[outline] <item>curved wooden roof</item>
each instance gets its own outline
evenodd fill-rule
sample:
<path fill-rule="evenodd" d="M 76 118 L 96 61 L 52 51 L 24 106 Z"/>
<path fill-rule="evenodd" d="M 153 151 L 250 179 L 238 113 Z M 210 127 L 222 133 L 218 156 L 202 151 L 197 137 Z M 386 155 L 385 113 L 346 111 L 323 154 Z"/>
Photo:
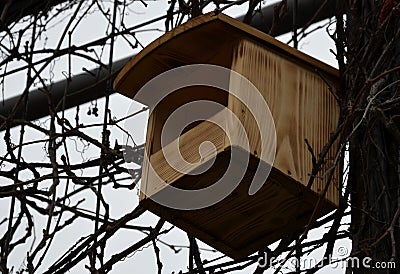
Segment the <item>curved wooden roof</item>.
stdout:
<path fill-rule="evenodd" d="M 229 68 L 232 57 L 233 49 L 237 41 L 243 39 L 256 41 L 270 50 L 312 70 L 317 69 L 328 76 L 334 78 L 338 77 L 338 73 L 336 69 L 279 41 L 272 37 L 244 23 L 223 14 L 216 14 L 213 12 L 192 19 L 168 32 L 155 40 L 129 61 L 117 76 L 114 82 L 114 90 L 131 98 L 138 92 L 143 85 L 156 76 L 170 69 L 189 64 L 204 63 L 219 65 Z"/>

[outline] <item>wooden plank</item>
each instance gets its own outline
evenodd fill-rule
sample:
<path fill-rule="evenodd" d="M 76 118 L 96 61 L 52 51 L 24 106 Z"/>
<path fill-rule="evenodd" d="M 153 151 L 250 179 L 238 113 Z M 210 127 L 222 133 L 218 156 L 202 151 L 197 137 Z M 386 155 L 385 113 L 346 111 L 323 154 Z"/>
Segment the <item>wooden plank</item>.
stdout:
<path fill-rule="evenodd" d="M 277 147 L 274 166 L 283 173 L 306 186 L 312 170 L 312 157 L 305 142 L 307 138 L 317 156 L 328 141 L 331 134 L 336 128 L 339 117 L 339 107 L 333 96 L 328 89 L 328 85 L 315 72 L 294 63 L 266 49 L 259 44 L 246 39 L 239 43 L 233 56 L 232 69 L 240 73 L 252 82 L 259 90 L 268 104 L 274 120 L 277 134 Z M 245 107 L 243 103 L 231 95 L 229 99 L 228 106 L 242 122 L 245 127 L 250 140 L 250 152 L 258 151 L 260 147 L 260 136 L 256 122 L 251 114 L 260 110 L 254 109 L 250 110 Z M 333 181 L 328 190 L 327 197 L 332 203 L 338 205 L 337 183 L 339 179 L 339 169 L 336 169 Z M 326 162 L 318 176 L 322 176 L 325 171 L 331 167 L 337 147 L 336 143 L 329 151 Z M 245 81 L 231 82 L 231 86 L 236 85 L 241 92 L 245 94 L 245 99 L 254 95 L 248 94 L 254 90 L 249 89 Z M 317 193 L 321 193 L 327 181 L 327 176 L 323 178 L 316 178 L 311 189 Z M 267 139 L 271 125 L 266 124 L 260 129 Z M 330 79 L 333 85 L 335 80 Z"/>
<path fill-rule="evenodd" d="M 161 134 L 164 133 L 167 143 L 171 142 L 177 138 L 179 133 L 178 131 L 180 127 L 188 123 L 192 122 L 196 115 L 196 110 L 201 113 L 201 115 L 210 118 L 217 113 L 222 107 L 227 105 L 228 99 L 227 93 L 213 87 L 197 86 L 193 86 L 175 91 L 162 100 L 151 114 L 152 132 L 150 136 L 152 145 L 148 153 L 152 154 L 161 149 Z M 200 109 L 194 106 L 188 107 L 178 115 L 175 115 L 173 123 L 170 123 L 168 127 L 164 127 L 165 123 L 178 108 L 196 101 L 202 101 L 200 100 L 210 101 L 221 105 L 220 109 L 212 108 L 204 108 Z M 195 122 L 187 126 L 184 131 L 186 131 L 199 123 Z"/>
<path fill-rule="evenodd" d="M 146 82 L 165 71 L 183 65 L 197 63 L 207 63 L 219 65 L 229 68 L 234 44 L 245 37 L 258 42 L 276 53 L 291 59 L 295 62 L 313 69 L 318 69 L 324 74 L 334 77 L 338 77 L 338 71 L 324 63 L 314 58 L 294 49 L 270 36 L 255 29 L 235 19 L 229 17 L 223 14 L 216 15 L 212 12 L 188 21 L 160 37 L 149 45 L 133 58 L 129 62 L 121 71 L 114 82 L 114 90 L 127 96 L 132 98 Z M 146 103 L 145 97 L 141 103 Z"/>
<path fill-rule="evenodd" d="M 192 171 L 198 168 L 203 164 L 213 158 L 219 153 L 225 150 L 230 144 L 226 143 L 224 130 L 220 127 L 211 122 L 205 121 L 185 133 L 178 139 L 170 143 L 160 150 L 150 155 L 150 162 L 153 169 L 162 180 L 167 184 L 173 183 Z M 148 196 L 154 195 L 161 190 L 165 186 L 156 184 L 157 180 L 153 177 L 155 176 L 147 166 L 143 170 L 143 178 L 141 186 L 142 192 L 146 192 L 146 196 L 141 196 L 142 200 Z M 208 147 L 203 151 L 202 157 L 200 157 L 199 150 L 200 145 L 206 141 L 214 143 L 215 150 Z M 215 115 L 216 118 L 210 118 L 218 123 L 223 123 L 224 117 L 220 115 Z M 168 155 L 169 163 L 164 155 Z M 190 185 L 185 187 L 190 187 Z"/>
<path fill-rule="evenodd" d="M 301 228 L 308 223 L 311 214 L 318 198 L 315 193 L 305 190 L 304 186 L 289 178 L 278 170 L 273 168 L 267 183 L 253 196 L 248 196 L 248 189 L 250 185 L 254 169 L 258 164 L 258 159 L 252 155 L 248 170 L 240 185 L 227 197 L 219 203 L 203 209 L 186 211 L 173 209 L 162 206 L 150 199 L 141 200 L 141 204 L 146 208 L 222 252 L 233 258 L 239 259 L 245 257 L 282 237 L 288 233 Z M 180 188 L 186 188 L 190 186 L 199 189 L 212 184 L 220 178 L 226 169 L 231 151 L 227 149 L 217 155 L 213 167 L 204 174 L 193 176 L 183 176 L 173 182 L 173 186 Z M 323 203 L 316 214 L 320 216 L 332 210 L 334 206 L 330 203 Z M 241 165 L 241 162 L 234 161 L 232 165 Z M 163 195 L 162 190 L 154 196 Z"/>

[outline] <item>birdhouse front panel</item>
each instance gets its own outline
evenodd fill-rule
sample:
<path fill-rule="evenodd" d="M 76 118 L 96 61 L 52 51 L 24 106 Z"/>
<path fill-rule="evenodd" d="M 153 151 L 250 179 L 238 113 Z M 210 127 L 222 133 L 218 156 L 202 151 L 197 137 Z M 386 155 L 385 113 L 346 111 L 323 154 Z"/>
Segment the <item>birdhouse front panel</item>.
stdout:
<path fill-rule="evenodd" d="M 206 14 L 191 20 L 156 40 L 130 61 L 118 76 L 114 84 L 116 90 L 144 104 L 150 104 L 158 95 L 155 90 L 167 90 L 181 80 L 195 78 L 200 69 L 174 75 L 166 80 L 164 85 L 138 96 L 147 82 L 170 70 L 193 64 L 210 64 L 232 70 L 220 80 L 226 84 L 227 92 L 211 85 L 197 85 L 181 87 L 161 100 L 152 110 L 148 124 L 146 146 L 147 159 L 143 163 L 140 204 L 144 207 L 220 251 L 234 258 L 242 258 L 289 234 L 301 231 L 309 222 L 311 217 L 320 217 L 336 208 L 338 204 L 339 194 L 337 186 L 340 178 L 338 169 L 334 170 L 333 178 L 324 197 L 319 198 L 328 181 L 327 171 L 331 169 L 336 159 L 337 143 L 332 146 L 320 172 L 316 174 L 312 187 L 308 186 L 313 167 L 312 150 L 317 156 L 329 141 L 338 121 L 339 108 L 328 88 L 334 88 L 338 75 L 336 70 L 240 22 L 223 15 Z M 233 187 L 231 191 L 222 199 L 207 206 L 195 207 L 212 198 L 194 194 L 197 190 L 213 189 L 217 192 Z M 269 175 L 262 178 L 262 183 L 254 192 L 250 191 L 260 169 L 270 171 Z M 169 206 L 160 202 L 165 201 L 189 205 L 186 209 Z M 209 107 L 203 107 L 192 103 L 202 101 L 215 102 Z M 231 176 L 226 181 L 226 172 L 231 172 Z M 246 101 L 256 102 L 246 106 Z M 165 126 L 172 120 L 172 126 Z M 174 191 L 171 187 L 184 191 Z M 319 207 L 314 210 L 319 199 Z"/>

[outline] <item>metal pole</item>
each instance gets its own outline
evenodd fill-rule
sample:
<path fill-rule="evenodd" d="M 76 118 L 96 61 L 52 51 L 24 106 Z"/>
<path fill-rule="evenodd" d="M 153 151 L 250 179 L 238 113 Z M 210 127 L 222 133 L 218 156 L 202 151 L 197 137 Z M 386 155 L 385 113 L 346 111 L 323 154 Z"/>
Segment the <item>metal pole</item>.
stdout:
<path fill-rule="evenodd" d="M 8 26 L 22 18 L 29 15 L 37 14 L 41 12 L 46 13 L 52 7 L 67 1 L 69 0 L 51 0 L 47 1 L 39 0 L 4 0 L 0 2 L 0 31 L 5 30 Z"/>
<path fill-rule="evenodd" d="M 300 1 L 296 0 L 287 0 L 288 12 L 276 30 L 275 34 L 276 36 L 291 32 L 293 24 L 293 13 L 295 4 L 297 1 L 297 11 L 301 11 L 296 13 L 296 24 L 297 28 L 301 28 L 311 21 L 315 23 L 334 16 L 336 7 L 335 0 L 304 0 Z M 267 33 L 271 27 L 273 22 L 274 10 L 275 4 L 264 7 L 260 12 L 259 12 L 254 15 L 251 22 L 251 25 L 259 30 Z M 237 18 L 237 19 L 243 21 L 244 15 Z"/>
<path fill-rule="evenodd" d="M 74 76 L 70 82 L 66 93 L 65 108 L 66 109 L 103 97 L 107 86 L 107 81 L 109 78 L 108 68 L 97 68 L 88 72 Z M 47 96 L 39 89 L 37 89 L 29 92 L 27 111 L 27 119 L 32 121 L 49 115 Z M 52 94 L 52 98 L 56 106 L 62 99 L 67 86 L 67 80 L 63 80 L 55 83 L 48 87 Z M 4 104 L 0 103 L 0 116 L 8 116 L 18 101 L 20 96 L 16 96 L 4 101 Z M 114 62 L 112 68 L 112 77 L 114 78 L 116 75 L 129 60 L 131 57 Z M 20 119 L 23 112 L 21 108 L 16 111 L 15 119 Z"/>

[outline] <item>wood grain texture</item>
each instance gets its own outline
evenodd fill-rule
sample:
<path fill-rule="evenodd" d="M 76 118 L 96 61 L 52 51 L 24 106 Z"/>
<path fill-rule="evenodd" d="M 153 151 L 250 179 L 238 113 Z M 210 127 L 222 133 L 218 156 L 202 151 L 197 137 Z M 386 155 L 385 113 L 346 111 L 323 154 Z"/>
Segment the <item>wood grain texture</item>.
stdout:
<path fill-rule="evenodd" d="M 267 102 L 273 117 L 277 134 L 277 149 L 273 166 L 283 173 L 306 186 L 312 170 L 312 156 L 307 147 L 305 139 L 307 139 L 317 156 L 329 140 L 330 135 L 335 131 L 339 117 L 339 107 L 324 80 L 316 73 L 303 66 L 298 65 L 252 41 L 244 40 L 239 42 L 233 55 L 232 69 L 244 76 L 254 84 Z M 250 140 L 250 152 L 260 151 L 260 136 L 258 127 L 251 113 L 261 111 L 256 109 L 249 110 L 238 99 L 231 95 L 229 99 L 228 106 L 244 124 Z M 329 151 L 326 162 L 312 185 L 312 190 L 320 194 L 327 182 L 327 176 L 324 176 L 325 171 L 332 167 L 337 149 L 337 143 Z M 330 184 L 326 197 L 333 204 L 338 205 L 338 190 L 339 170 L 336 169 L 332 184 Z M 248 93 L 250 89 L 245 81 L 237 81 L 230 83 L 244 93 Z M 265 137 L 272 128 L 269 124 L 260 129 Z M 333 85 L 335 79 L 329 79 Z M 255 96 L 249 93 L 246 97 Z"/>
<path fill-rule="evenodd" d="M 206 121 L 185 133 L 178 139 L 165 146 L 164 148 L 150 155 L 150 162 L 153 170 L 149 170 L 148 166 L 143 169 L 142 178 L 142 190 L 146 192 L 148 197 L 160 191 L 165 186 L 153 184 L 155 181 L 154 176 L 158 176 L 167 184 L 171 184 L 198 168 L 203 164 L 213 158 L 218 154 L 224 151 L 229 145 L 225 143 L 225 133 L 221 128 L 212 123 Z M 204 150 L 201 156 L 199 152 L 200 145 L 206 141 L 214 143 L 215 149 L 210 149 Z M 173 161 L 167 162 L 165 155 Z M 190 188 L 190 185 L 185 185 L 184 188 Z"/>

